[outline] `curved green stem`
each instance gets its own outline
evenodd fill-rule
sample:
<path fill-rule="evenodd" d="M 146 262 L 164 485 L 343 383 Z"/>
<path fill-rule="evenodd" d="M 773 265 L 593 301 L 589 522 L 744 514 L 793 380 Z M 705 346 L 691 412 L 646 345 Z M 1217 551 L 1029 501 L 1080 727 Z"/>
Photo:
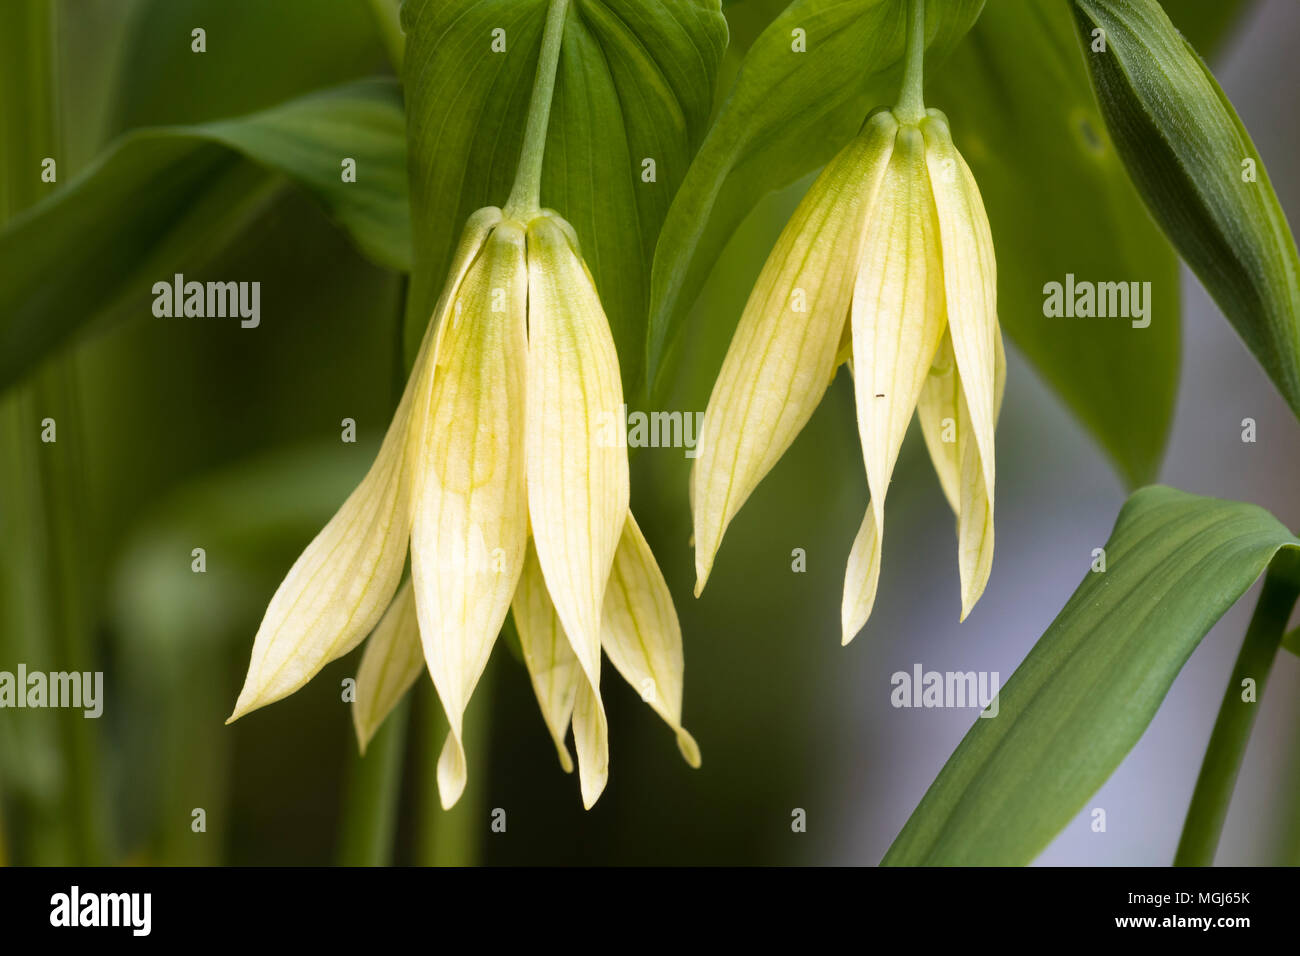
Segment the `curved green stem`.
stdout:
<path fill-rule="evenodd" d="M 909 0 L 907 38 L 904 73 L 899 101 L 893 112 L 901 123 L 918 124 L 925 115 L 925 110 L 923 93 L 925 40 L 924 9 L 925 0 Z"/>
<path fill-rule="evenodd" d="M 543 35 L 535 83 L 530 101 L 525 135 L 515 180 L 504 210 L 507 217 L 536 212 L 539 208 L 542 165 L 563 31 L 569 0 L 551 0 Z"/>
<path fill-rule="evenodd" d="M 1205 866 L 1212 865 L 1232 794 L 1265 685 L 1290 615 L 1300 593 L 1300 562 L 1292 551 L 1280 553 L 1266 575 L 1263 589 L 1232 672 L 1208 746 L 1185 822 L 1174 864 L 1180 866 Z M 1243 701 L 1243 681 L 1254 680 L 1254 693 Z"/>

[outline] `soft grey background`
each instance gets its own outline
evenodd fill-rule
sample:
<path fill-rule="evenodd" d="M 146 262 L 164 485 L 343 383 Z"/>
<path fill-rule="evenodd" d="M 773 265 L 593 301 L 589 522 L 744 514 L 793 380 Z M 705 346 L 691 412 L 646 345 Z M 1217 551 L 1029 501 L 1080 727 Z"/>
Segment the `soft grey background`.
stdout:
<path fill-rule="evenodd" d="M 843 680 L 861 691 L 836 696 L 852 714 L 828 715 L 826 740 L 834 742 L 843 772 L 836 832 L 852 836 L 821 845 L 835 863 L 877 861 L 972 722 L 973 711 L 892 709 L 888 675 L 918 662 L 937 670 L 998 670 L 1004 683 L 1088 571 L 1091 550 L 1104 543 L 1126 494 L 1090 441 L 1017 355 L 1012 356 L 1006 405 L 999 431 L 998 556 L 988 589 L 971 617 L 959 628 L 952 613 L 956 576 L 950 516 L 940 508 L 909 507 L 907 535 L 897 534 L 884 566 L 880 600 L 867 633 L 872 649 L 849 648 Z M 1199 284 L 1184 268 L 1184 335 L 1182 381 L 1174 429 L 1160 480 L 1192 492 L 1259 503 L 1292 528 L 1300 527 L 1296 474 L 1300 455 L 1300 426 Z M 1150 728 L 1120 768 L 1039 859 L 1040 864 L 1166 865 L 1171 862 L 1214 717 L 1258 591 L 1258 585 L 1212 630 L 1185 667 Z M 1300 112 L 1295 105 L 1300 76 L 1294 41 L 1300 34 L 1300 5 L 1291 0 L 1268 0 L 1249 16 L 1215 62 L 1216 75 L 1250 130 L 1293 227 L 1300 221 Z M 1293 791 L 1300 763 L 1300 660 L 1284 652 L 1274 666 L 1216 860 L 1222 864 L 1276 863 L 1297 801 Z M 1257 444 L 1241 443 L 1241 419 L 1258 422 Z M 1107 833 L 1091 832 L 1090 809 L 1106 809 Z"/>

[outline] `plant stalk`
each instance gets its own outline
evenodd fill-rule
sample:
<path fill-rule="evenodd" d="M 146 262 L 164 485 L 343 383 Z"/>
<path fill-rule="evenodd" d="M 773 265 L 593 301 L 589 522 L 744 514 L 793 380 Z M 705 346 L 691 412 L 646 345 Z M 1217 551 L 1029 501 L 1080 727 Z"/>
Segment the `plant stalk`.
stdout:
<path fill-rule="evenodd" d="M 544 29 L 535 83 L 530 101 L 524 139 L 515 180 L 504 210 L 506 217 L 531 214 L 539 210 L 541 180 L 544 152 L 558 64 L 569 0 L 551 0 Z"/>
<path fill-rule="evenodd" d="M 904 73 L 899 101 L 893 112 L 900 123 L 918 124 L 925 116 L 925 110 L 923 93 L 925 41 L 924 6 L 925 0 L 909 0 Z"/>
<path fill-rule="evenodd" d="M 1264 585 L 1226 689 L 1195 788 L 1174 862 L 1178 866 L 1212 866 L 1233 791 L 1268 676 L 1279 647 L 1290 615 L 1300 594 L 1300 562 L 1290 550 L 1280 553 L 1266 575 Z M 1254 680 L 1254 692 L 1246 701 L 1244 683 L 1247 679 Z"/>

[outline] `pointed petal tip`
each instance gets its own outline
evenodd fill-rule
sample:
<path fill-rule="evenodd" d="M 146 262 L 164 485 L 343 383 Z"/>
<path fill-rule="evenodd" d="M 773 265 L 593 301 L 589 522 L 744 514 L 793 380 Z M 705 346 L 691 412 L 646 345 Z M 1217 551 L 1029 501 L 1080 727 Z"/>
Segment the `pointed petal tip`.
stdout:
<path fill-rule="evenodd" d="M 696 566 L 696 579 L 693 591 L 694 597 L 698 599 L 701 595 L 707 583 L 711 570 L 711 563 L 707 565 L 697 559 Z"/>
<path fill-rule="evenodd" d="M 563 772 L 567 774 L 572 774 L 574 770 L 574 761 L 566 746 L 561 745 L 557 745 L 557 753 Z"/>
<path fill-rule="evenodd" d="M 364 758 L 369 743 L 373 737 L 373 730 L 364 726 L 361 716 L 354 703 L 352 706 L 353 714 L 353 727 L 357 742 L 359 755 Z"/>
<path fill-rule="evenodd" d="M 676 740 L 679 750 L 689 766 L 694 769 L 700 769 L 702 762 L 702 756 L 698 745 L 690 733 L 683 729 L 677 731 Z"/>
<path fill-rule="evenodd" d="M 467 766 L 463 747 L 453 732 L 449 733 L 439 758 L 436 771 L 437 783 L 441 805 L 444 810 L 450 810 L 461 798 L 467 782 Z"/>
<path fill-rule="evenodd" d="M 583 780 L 581 786 L 584 810 L 590 810 L 600 798 L 606 786 L 608 774 L 606 770 L 597 775 L 593 775 L 595 779 Z"/>
<path fill-rule="evenodd" d="M 230 715 L 225 721 L 225 725 L 229 725 L 250 713 L 272 701 L 266 701 L 250 700 L 248 695 L 242 691 Z"/>

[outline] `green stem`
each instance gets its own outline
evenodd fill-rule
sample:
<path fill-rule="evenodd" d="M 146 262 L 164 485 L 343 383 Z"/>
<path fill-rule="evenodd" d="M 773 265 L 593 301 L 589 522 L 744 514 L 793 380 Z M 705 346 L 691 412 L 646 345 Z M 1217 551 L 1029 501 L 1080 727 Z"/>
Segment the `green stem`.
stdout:
<path fill-rule="evenodd" d="M 909 0 L 907 38 L 904 74 L 899 101 L 893 112 L 901 123 L 918 124 L 925 116 L 923 92 L 923 70 L 925 46 L 924 0 Z"/>
<path fill-rule="evenodd" d="M 410 717 L 412 694 L 408 692 L 389 715 L 370 743 L 365 756 L 358 754 L 350 724 L 347 732 L 350 755 L 338 853 L 340 865 L 379 866 L 393 864 L 394 843 L 401 792 L 402 775 Z M 404 362 L 403 333 L 409 277 L 404 275 L 398 279 L 395 306 L 392 390 L 390 408 L 397 409 L 408 373 Z"/>
<path fill-rule="evenodd" d="M 524 139 L 514 184 L 504 210 L 507 218 L 534 213 L 539 209 L 543 158 L 556 77 L 559 55 L 569 0 L 551 0 L 544 29 L 535 83 L 531 97 Z"/>
<path fill-rule="evenodd" d="M 408 694 L 393 710 L 373 738 L 364 757 L 357 754 L 350 740 L 351 755 L 348 788 L 344 803 L 343 826 L 339 851 L 339 864 L 351 866 L 386 866 L 392 863 L 403 761 L 410 707 Z"/>
<path fill-rule="evenodd" d="M 0 423 L 4 442 L 16 451 L 11 467 L 0 476 L 0 500 L 11 502 L 21 518 L 22 538 L 4 543 L 23 557 L 23 569 L 0 568 L 10 578 L 20 574 L 26 585 L 18 595 L 24 607 L 11 609 L 23 622 L 24 631 L 12 641 L 27 648 L 26 662 L 42 670 L 95 672 L 91 595 L 97 564 L 84 459 L 78 376 L 73 353 L 53 357 L 6 397 Z M 0 201 L 0 223 L 60 188 L 41 181 L 41 163 L 46 156 L 56 161 L 61 180 L 67 174 L 60 117 L 57 4 L 33 2 L 15 3 L 0 42 Z M 98 865 L 108 860 L 108 787 L 100 772 L 97 722 L 72 709 L 61 709 L 55 721 L 59 771 L 54 792 L 43 802 L 57 807 L 56 824 L 62 832 L 52 836 L 20 824 L 19 829 L 44 856 L 35 862 Z M 56 441 L 45 444 L 39 437 L 46 417 L 55 421 Z"/>
<path fill-rule="evenodd" d="M 420 728 L 422 736 L 422 763 L 426 775 L 419 788 L 416 853 L 416 864 L 424 866 L 470 866 L 479 862 L 482 834 L 488 831 L 490 818 L 486 802 L 487 759 L 494 677 L 490 665 L 484 672 L 475 690 L 472 705 L 465 714 L 464 735 L 469 774 L 465 790 L 457 804 L 447 811 L 442 809 L 436 781 L 436 768 L 448 731 L 448 723 L 431 682 L 424 681 L 421 695 L 424 715 Z"/>
<path fill-rule="evenodd" d="M 1174 862 L 1178 866 L 1212 866 L 1231 798 L 1265 685 L 1290 615 L 1300 593 L 1300 564 L 1292 551 L 1280 553 L 1268 571 L 1261 594 L 1225 692 L 1195 788 Z M 1254 692 L 1249 701 L 1243 700 L 1243 680 L 1254 680 Z"/>

